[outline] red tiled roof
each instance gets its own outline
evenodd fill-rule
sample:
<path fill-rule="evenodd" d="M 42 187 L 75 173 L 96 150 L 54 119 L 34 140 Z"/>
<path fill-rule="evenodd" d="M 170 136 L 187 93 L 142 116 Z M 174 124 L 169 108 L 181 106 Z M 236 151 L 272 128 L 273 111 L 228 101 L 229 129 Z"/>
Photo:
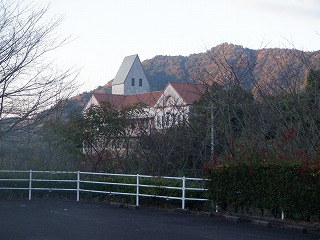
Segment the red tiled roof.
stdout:
<path fill-rule="evenodd" d="M 175 90 L 187 104 L 191 104 L 195 101 L 199 99 L 207 90 L 205 85 L 201 84 L 182 83 L 174 82 L 170 82 L 169 85 L 171 85 Z"/>
<path fill-rule="evenodd" d="M 157 101 L 163 92 L 164 91 L 154 91 L 156 92 L 151 92 L 139 94 L 130 95 L 124 96 L 126 95 L 105 94 L 94 93 L 93 95 L 99 103 L 108 102 L 116 108 L 118 108 L 132 106 L 139 104 L 144 104 L 148 106 L 154 106 Z"/>
<path fill-rule="evenodd" d="M 157 91 L 139 94 L 130 95 L 124 96 L 126 95 L 105 94 L 99 93 L 93 93 L 93 95 L 99 103 L 108 102 L 116 108 L 128 107 L 140 104 L 143 104 L 148 106 L 153 107 L 159 99 L 162 94 L 163 94 L 164 90 L 160 91 Z M 204 85 L 200 84 L 180 83 L 174 82 L 170 82 L 167 86 L 171 85 L 180 96 L 184 100 L 186 104 L 191 104 L 198 99 L 205 93 L 206 89 Z"/>
<path fill-rule="evenodd" d="M 125 96 L 121 95 L 110 94 L 94 93 L 93 94 L 93 95 L 100 104 L 104 102 L 108 102 L 116 108 L 118 108 L 122 106 L 125 98 Z"/>
<path fill-rule="evenodd" d="M 163 93 L 163 91 L 153 91 L 155 92 L 151 92 L 140 94 L 129 95 L 125 97 L 124 106 L 130 106 L 138 104 L 145 104 L 145 105 L 153 107 L 156 103 L 157 101 Z"/>

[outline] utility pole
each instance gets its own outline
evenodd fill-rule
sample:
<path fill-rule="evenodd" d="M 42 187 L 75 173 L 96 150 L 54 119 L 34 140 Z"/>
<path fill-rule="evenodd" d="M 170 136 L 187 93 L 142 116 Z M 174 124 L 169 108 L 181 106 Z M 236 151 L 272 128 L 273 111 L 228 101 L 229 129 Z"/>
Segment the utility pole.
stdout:
<path fill-rule="evenodd" d="M 214 111 L 215 107 L 211 104 L 210 106 L 211 114 L 211 157 L 212 159 L 214 155 L 215 141 L 214 142 L 215 133 L 214 135 L 215 126 Z"/>

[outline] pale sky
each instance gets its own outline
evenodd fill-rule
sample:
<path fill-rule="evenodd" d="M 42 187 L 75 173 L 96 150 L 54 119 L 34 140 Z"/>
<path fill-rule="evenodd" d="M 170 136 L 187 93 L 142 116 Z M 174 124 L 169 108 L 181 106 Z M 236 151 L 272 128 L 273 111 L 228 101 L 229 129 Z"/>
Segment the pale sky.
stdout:
<path fill-rule="evenodd" d="M 138 53 L 141 61 L 152 58 L 158 55 L 180 55 L 187 56 L 194 53 L 203 52 L 219 44 L 226 42 L 235 44 L 254 49 L 265 47 L 295 48 L 307 51 L 320 50 L 320 0 L 314 0 L 24 0 L 24 2 L 31 2 L 37 6 L 51 4 L 47 16 L 52 17 L 62 15 L 64 20 L 59 28 L 59 33 L 62 37 L 71 36 L 74 40 L 59 50 L 54 55 L 57 65 L 65 68 L 75 66 L 82 69 L 77 81 L 81 86 L 79 92 L 88 91 L 105 84 L 115 77 L 124 57 Z"/>

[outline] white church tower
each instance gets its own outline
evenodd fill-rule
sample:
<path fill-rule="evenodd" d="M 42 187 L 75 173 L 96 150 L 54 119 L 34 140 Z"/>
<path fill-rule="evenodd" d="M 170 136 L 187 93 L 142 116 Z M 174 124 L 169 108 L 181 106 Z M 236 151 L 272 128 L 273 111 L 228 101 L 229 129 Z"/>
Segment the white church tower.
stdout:
<path fill-rule="evenodd" d="M 112 94 L 125 95 L 137 94 L 141 93 L 150 92 L 150 87 L 139 58 L 137 54 L 134 55 L 125 57 L 120 67 L 112 84 Z"/>

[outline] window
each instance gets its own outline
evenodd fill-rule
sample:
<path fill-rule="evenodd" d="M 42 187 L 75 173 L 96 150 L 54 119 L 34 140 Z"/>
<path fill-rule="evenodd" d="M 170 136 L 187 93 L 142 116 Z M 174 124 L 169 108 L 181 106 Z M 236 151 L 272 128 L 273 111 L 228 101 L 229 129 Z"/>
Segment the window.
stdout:
<path fill-rule="evenodd" d="M 142 79 L 139 79 L 139 87 L 142 87 Z"/>
<path fill-rule="evenodd" d="M 166 116 L 166 120 L 165 124 L 166 126 L 170 126 L 170 115 L 168 115 Z"/>
<path fill-rule="evenodd" d="M 159 116 L 157 116 L 157 124 L 156 122 L 157 126 L 157 127 L 161 127 L 161 117 Z"/>
<path fill-rule="evenodd" d="M 174 113 L 172 116 L 172 124 L 176 124 L 176 115 Z"/>
<path fill-rule="evenodd" d="M 135 86 L 135 78 L 132 78 L 131 85 L 131 86 Z"/>
<path fill-rule="evenodd" d="M 164 101 L 164 106 L 173 106 L 174 104 L 174 100 L 172 96 L 170 94 L 168 97 L 167 95 Z"/>
<path fill-rule="evenodd" d="M 181 123 L 182 122 L 181 117 L 181 115 L 179 113 L 177 116 L 177 123 Z"/>

